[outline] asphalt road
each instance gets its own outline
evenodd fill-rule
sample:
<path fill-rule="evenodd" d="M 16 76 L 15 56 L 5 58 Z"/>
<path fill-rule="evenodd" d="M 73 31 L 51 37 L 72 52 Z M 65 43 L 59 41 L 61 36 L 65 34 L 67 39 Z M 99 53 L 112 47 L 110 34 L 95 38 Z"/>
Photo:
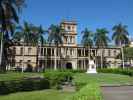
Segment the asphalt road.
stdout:
<path fill-rule="evenodd" d="M 104 100 L 133 100 L 133 86 L 123 86 L 119 87 L 102 87 L 102 92 Z"/>

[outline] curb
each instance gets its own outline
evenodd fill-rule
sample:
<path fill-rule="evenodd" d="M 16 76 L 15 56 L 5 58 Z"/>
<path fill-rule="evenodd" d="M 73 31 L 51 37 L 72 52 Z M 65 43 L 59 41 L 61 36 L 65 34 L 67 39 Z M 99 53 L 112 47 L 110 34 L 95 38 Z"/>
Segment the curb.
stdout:
<path fill-rule="evenodd" d="M 113 84 L 115 85 L 108 84 L 104 84 L 106 85 L 100 85 L 100 87 L 124 87 L 129 86 L 133 86 L 133 84 L 122 84 L 124 85 L 118 84 Z"/>

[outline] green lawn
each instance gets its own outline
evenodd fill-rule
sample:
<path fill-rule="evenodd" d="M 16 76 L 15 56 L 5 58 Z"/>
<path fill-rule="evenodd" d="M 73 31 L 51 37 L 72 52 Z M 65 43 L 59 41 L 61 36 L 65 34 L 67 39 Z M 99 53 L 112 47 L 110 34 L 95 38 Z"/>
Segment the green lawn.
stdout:
<path fill-rule="evenodd" d="M 74 82 L 79 82 L 79 81 L 83 83 L 94 81 L 96 81 L 100 84 L 102 85 L 105 84 L 116 85 L 114 84 L 119 85 L 133 84 L 133 77 L 126 76 L 126 75 L 112 74 L 106 74 L 102 73 L 96 74 L 86 74 L 82 73 L 80 74 L 76 74 L 74 80 Z"/>
<path fill-rule="evenodd" d="M 38 91 L 30 92 L 16 93 L 4 96 L 0 96 L 0 100 L 65 100 L 66 98 L 67 97 L 72 95 L 74 93 L 70 92 L 64 92 L 56 90 L 45 90 L 43 91 Z"/>
<path fill-rule="evenodd" d="M 22 73 L 12 72 L 8 72 L 5 74 L 0 74 L 0 81 L 6 81 L 11 80 L 15 80 L 27 77 L 42 76 L 41 75 L 40 73 Z"/>
<path fill-rule="evenodd" d="M 84 93 L 87 93 L 88 97 L 88 98 L 92 96 L 90 95 L 94 95 L 98 96 L 95 93 L 98 92 L 97 94 L 99 94 L 99 91 L 95 86 L 91 89 L 89 86 L 93 87 L 91 85 L 91 84 L 96 83 L 101 84 L 99 85 L 108 84 L 112 85 L 114 84 L 118 85 L 123 84 L 121 85 L 129 84 L 133 84 L 133 77 L 125 76 L 126 75 L 112 74 L 102 74 L 104 73 L 94 74 L 78 73 L 77 72 L 74 76 L 74 78 L 73 82 L 77 83 L 82 85 L 84 88 L 80 89 L 82 90 L 77 92 L 76 93 L 77 94 L 73 96 L 74 93 L 72 92 L 64 92 L 56 90 L 49 89 L 51 90 L 35 91 L 29 92 L 15 93 L 4 96 L 0 96 L 0 100 L 67 100 L 72 97 L 72 98 L 77 96 L 82 97 L 83 95 L 87 95 Z M 39 76 L 42 74 L 34 73 L 9 73 L 5 74 L 0 74 L 0 80 L 12 80 L 19 79 L 24 77 L 35 76 Z M 84 84 L 88 84 L 86 88 Z M 72 100 L 78 100 L 76 99 L 69 99 Z M 88 92 L 90 89 L 91 91 L 92 92 Z M 91 90 L 96 90 L 94 92 Z M 85 100 L 89 100 L 87 99 L 82 99 Z M 96 100 L 100 100 L 102 99 L 98 99 Z M 83 82 L 83 86 L 82 84 Z"/>

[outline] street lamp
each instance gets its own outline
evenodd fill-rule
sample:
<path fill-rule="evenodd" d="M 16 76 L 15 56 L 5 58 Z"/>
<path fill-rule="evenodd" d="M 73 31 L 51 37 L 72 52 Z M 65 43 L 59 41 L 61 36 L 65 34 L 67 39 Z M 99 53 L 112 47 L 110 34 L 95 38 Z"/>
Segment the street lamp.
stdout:
<path fill-rule="evenodd" d="M 122 64 L 123 70 L 125 68 L 124 65 L 125 65 L 124 62 L 124 53 L 123 46 L 121 47 L 122 57 Z"/>

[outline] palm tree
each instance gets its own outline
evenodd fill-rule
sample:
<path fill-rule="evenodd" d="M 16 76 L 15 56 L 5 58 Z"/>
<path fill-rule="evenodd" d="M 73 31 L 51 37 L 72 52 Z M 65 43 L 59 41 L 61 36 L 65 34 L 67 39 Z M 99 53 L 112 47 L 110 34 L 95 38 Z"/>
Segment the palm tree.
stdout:
<path fill-rule="evenodd" d="M 97 29 L 94 37 L 95 45 L 99 48 L 97 49 L 101 49 L 101 69 L 103 66 L 103 49 L 108 46 L 108 42 L 109 40 L 108 36 L 107 36 L 109 32 L 108 33 L 107 29 L 103 28 L 99 29 Z"/>
<path fill-rule="evenodd" d="M 89 59 L 90 61 L 90 57 L 91 51 L 90 49 L 93 45 L 93 32 L 89 31 L 88 28 L 85 28 L 84 31 L 80 32 L 84 35 L 83 36 L 81 41 L 83 45 L 89 49 Z"/>
<path fill-rule="evenodd" d="M 127 30 L 127 26 L 126 25 L 122 25 L 121 23 L 119 24 L 114 26 L 112 29 L 114 31 L 113 34 L 112 38 L 115 42 L 116 45 L 119 46 L 125 45 L 129 43 L 128 35 L 129 35 L 128 31 Z"/>
<path fill-rule="evenodd" d="M 39 27 L 35 26 L 32 27 L 32 33 L 36 36 L 34 37 L 37 44 L 37 49 L 38 47 L 37 52 L 37 54 L 38 54 L 41 56 L 42 49 L 41 48 L 43 45 L 44 44 L 46 44 L 46 39 L 45 41 L 44 35 L 45 35 L 47 31 L 43 29 L 41 25 Z M 38 55 L 37 56 L 37 70 L 40 71 L 41 66 L 39 65 L 38 56 Z M 40 49 L 39 48 L 40 45 Z"/>
<path fill-rule="evenodd" d="M 93 38 L 93 33 L 86 28 L 85 29 L 85 30 L 81 32 L 83 34 L 82 41 L 81 41 L 83 45 L 89 47 L 89 48 L 93 46 L 93 41 L 92 36 Z"/>
<path fill-rule="evenodd" d="M 21 26 L 16 28 L 20 29 L 19 30 L 15 32 L 14 37 L 13 35 L 13 40 L 17 42 L 21 42 L 20 43 L 22 42 L 21 40 L 23 40 L 23 53 L 23 57 L 24 59 L 24 55 L 25 49 L 24 51 L 25 45 L 30 45 L 28 46 L 32 45 L 36 46 L 37 45 L 38 46 L 40 42 L 41 44 L 41 46 L 46 42 L 43 36 L 45 32 L 42 27 L 43 26 L 39 26 L 39 27 L 32 24 L 27 23 L 29 22 L 24 22 L 24 26 L 22 28 Z M 24 66 L 25 65 L 21 66 L 24 67 Z M 41 53 L 41 50 L 40 51 Z M 22 70 L 23 72 L 23 69 Z"/>
<path fill-rule="evenodd" d="M 129 40 L 128 36 L 129 34 L 127 30 L 127 26 L 126 25 L 122 25 L 121 23 L 119 24 L 114 26 L 112 29 L 114 32 L 112 38 L 114 41 L 115 39 L 115 43 L 117 46 L 121 46 L 122 58 L 122 63 L 124 69 L 124 57 L 123 46 L 124 46 L 129 43 Z"/>
<path fill-rule="evenodd" d="M 0 48 L 1 46 L 0 55 L 0 63 L 1 69 L 4 65 L 4 62 L 2 65 L 2 57 L 3 57 L 5 56 L 3 52 L 3 48 L 5 48 L 4 45 L 3 41 L 7 39 L 6 38 L 8 39 L 9 38 L 9 34 L 14 32 L 13 31 L 12 25 L 17 23 L 19 22 L 18 13 L 17 15 L 17 10 L 20 11 L 20 8 L 21 10 L 23 3 L 24 5 L 24 0 L 1 0 L 0 3 L 0 19 L 1 31 L 0 29 L 1 33 L 0 31 L 1 35 L 1 41 Z"/>
<path fill-rule="evenodd" d="M 23 60 L 22 65 L 23 63 L 22 68 L 22 73 L 24 70 L 24 61 L 25 47 L 26 43 L 27 45 L 31 45 L 31 43 L 34 44 L 36 44 L 35 40 L 34 42 L 34 37 L 31 33 L 31 26 L 28 22 L 24 22 L 24 26 L 22 28 L 20 25 L 19 30 L 20 31 L 16 31 L 13 36 L 13 40 L 14 40 L 23 44 L 23 58 L 22 62 Z"/>
<path fill-rule="evenodd" d="M 60 26 L 56 25 L 51 25 L 49 29 L 49 32 L 48 41 L 51 45 L 51 43 L 55 44 L 56 48 L 55 49 L 55 61 L 54 68 L 56 71 L 57 67 L 57 63 L 56 56 L 57 58 L 58 45 L 63 43 L 62 38 L 62 34 L 61 34 L 63 30 Z"/>

